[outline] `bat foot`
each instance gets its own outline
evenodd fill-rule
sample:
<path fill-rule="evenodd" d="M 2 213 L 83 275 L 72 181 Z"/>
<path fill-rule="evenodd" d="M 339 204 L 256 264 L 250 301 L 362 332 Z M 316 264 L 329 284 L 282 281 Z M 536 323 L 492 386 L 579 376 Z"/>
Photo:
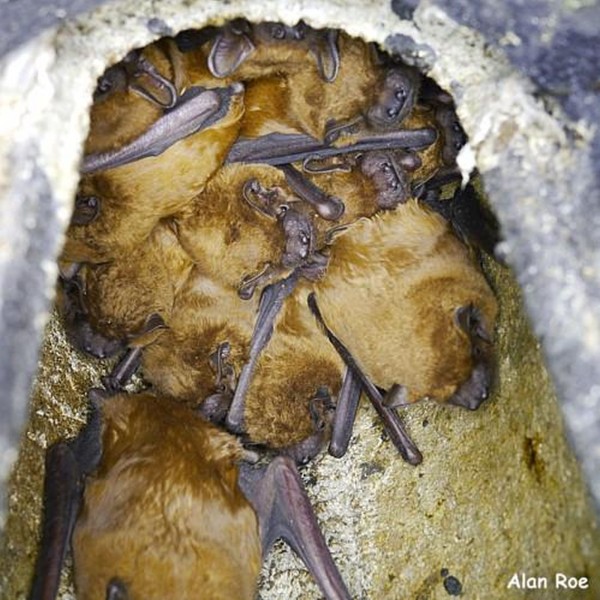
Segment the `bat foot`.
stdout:
<path fill-rule="evenodd" d="M 296 464 L 301 465 L 307 464 L 316 456 L 320 453 L 326 441 L 330 434 L 334 411 L 334 404 L 330 395 L 327 389 L 319 389 L 316 395 L 309 401 L 309 407 L 313 428 L 313 433 L 307 438 L 295 445 L 285 449 L 282 453 L 293 459 Z"/>
<path fill-rule="evenodd" d="M 346 157 L 336 160 L 331 160 L 324 164 L 324 159 L 317 154 L 311 156 L 307 156 L 302 163 L 302 170 L 308 173 L 319 175 L 319 174 L 340 173 L 350 173 L 352 170 L 352 166 L 347 162 Z"/>
<path fill-rule="evenodd" d="M 102 383 L 106 391 L 109 395 L 113 395 L 123 391 L 124 387 L 130 380 L 141 364 L 142 356 L 142 350 L 140 346 L 133 348 L 129 348 L 110 373 L 109 375 L 101 378 Z"/>
<path fill-rule="evenodd" d="M 408 390 L 405 386 L 395 383 L 384 396 L 383 403 L 387 408 L 396 408 L 406 406 L 410 403 Z"/>
<path fill-rule="evenodd" d="M 276 267 L 270 263 L 267 263 L 263 269 L 259 273 L 245 276 L 240 284 L 238 288 L 238 296 L 243 300 L 248 300 L 252 298 L 257 288 L 259 287 L 263 288 L 274 280 L 278 276 L 282 275 L 283 271 L 280 267 Z"/>
<path fill-rule="evenodd" d="M 280 189 L 276 187 L 270 188 L 264 187 L 256 178 L 252 178 L 245 182 L 242 188 L 242 197 L 249 206 L 258 212 L 270 218 L 278 218 L 282 211 L 280 205 L 285 204 L 285 200 Z"/>
<path fill-rule="evenodd" d="M 324 134 L 324 143 L 328 145 L 332 144 L 342 137 L 349 135 L 357 134 L 364 125 L 364 119 L 361 115 L 348 121 L 338 123 L 334 120 L 329 121 L 326 126 Z"/>

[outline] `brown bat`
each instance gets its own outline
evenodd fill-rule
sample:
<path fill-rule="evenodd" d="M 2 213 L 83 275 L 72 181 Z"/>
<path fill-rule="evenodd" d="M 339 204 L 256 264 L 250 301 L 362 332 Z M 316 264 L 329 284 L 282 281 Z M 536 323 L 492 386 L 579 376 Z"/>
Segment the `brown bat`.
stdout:
<path fill-rule="evenodd" d="M 195 32 L 189 30 L 175 37 L 175 42 L 179 50 L 183 53 L 187 71 L 196 72 L 200 64 L 205 65 L 213 77 L 222 78 L 233 78 L 246 81 L 279 73 L 285 74 L 298 71 L 314 65 L 322 79 L 329 82 L 335 80 L 339 71 L 340 53 L 338 47 L 338 31 L 329 29 L 315 30 L 301 21 L 294 27 L 275 22 L 267 22 L 252 24 L 244 19 L 236 19 L 219 28 L 207 28 Z"/>
<path fill-rule="evenodd" d="M 325 320 L 342 339 L 352 340 L 352 352 L 377 384 L 386 389 L 398 382 L 407 388 L 407 401 L 411 402 L 426 397 L 452 402 L 459 387 L 470 378 L 477 366 L 489 365 L 490 343 L 497 308 L 494 296 L 478 267 L 473 263 L 466 247 L 453 235 L 444 219 L 412 200 L 393 211 L 385 212 L 359 222 L 338 237 L 332 247 L 327 277 L 315 284 L 315 291 Z M 411 341 L 402 352 L 386 350 L 384 332 L 396 339 Z M 470 404 L 477 405 L 484 399 L 489 389 L 489 380 Z M 373 327 L 364 331 L 360 328 L 368 321 L 382 323 L 382 328 Z M 462 313 L 471 314 L 470 330 L 465 331 Z M 369 356 L 368 347 L 380 349 Z M 371 292 L 385 289 L 385 294 Z M 357 285 L 363 276 L 365 284 Z"/>
<path fill-rule="evenodd" d="M 150 128 L 128 145 L 115 150 L 85 156 L 84 164 L 89 166 L 91 171 L 102 170 L 82 176 L 78 196 L 85 205 L 85 198 L 94 197 L 99 205 L 98 214 L 84 225 L 73 222 L 68 231 L 62 257 L 63 261 L 102 263 L 127 254 L 145 241 L 159 220 L 178 214 L 201 191 L 209 178 L 221 164 L 230 146 L 237 136 L 240 119 L 243 113 L 242 86 L 238 84 L 231 87 L 205 91 L 183 97 L 173 109 L 158 119 Z M 152 153 L 159 148 L 159 156 L 147 155 L 149 147 Z M 118 162 L 126 156 L 125 164 Z"/>
<path fill-rule="evenodd" d="M 197 196 L 191 209 L 177 221 L 178 236 L 181 244 L 209 280 L 217 281 L 227 289 L 239 291 L 241 297 L 247 299 L 253 295 L 255 289 L 260 289 L 270 282 L 288 275 L 292 269 L 302 265 L 315 265 L 315 277 L 319 274 L 320 257 L 316 253 L 317 242 L 312 217 L 301 201 L 291 193 L 283 175 L 278 169 L 264 165 L 231 165 L 221 169 L 208 184 L 204 192 Z M 307 268 L 304 274 L 311 276 Z"/>
<path fill-rule="evenodd" d="M 83 299 L 88 323 L 92 330 L 108 338 L 138 345 L 152 342 L 152 336 L 148 337 L 148 319 L 153 316 L 168 325 L 175 298 L 190 274 L 193 264 L 189 256 L 180 245 L 171 223 L 161 221 L 143 243 L 126 257 L 119 258 L 111 262 L 97 265 L 85 265 L 79 273 L 85 289 Z M 145 333 L 140 339 L 140 332 Z"/>
<path fill-rule="evenodd" d="M 492 334 L 497 308 L 493 293 L 465 247 L 452 233 L 446 221 L 413 199 L 397 208 L 357 222 L 336 238 L 331 248 L 327 277 L 314 284 L 313 313 L 318 300 L 322 323 L 346 346 L 358 370 L 375 385 L 392 392 L 385 403 L 390 408 L 429 398 L 475 410 L 488 395 L 492 377 Z"/>
<path fill-rule="evenodd" d="M 56 595 L 61 566 L 71 541 L 78 598 L 94 600 L 186 598 L 254 598 L 261 560 L 275 540 L 281 536 L 303 559 L 327 599 L 347 599 L 351 598 L 328 550 L 294 464 L 289 458 L 276 457 L 266 469 L 238 463 L 247 455 L 238 440 L 210 424 L 179 403 L 147 393 L 131 395 L 121 393 L 110 397 L 100 391 L 91 391 L 92 406 L 89 424 L 75 440 L 54 444 L 47 453 L 45 484 L 45 511 L 41 547 L 29 600 L 53 600 Z"/>

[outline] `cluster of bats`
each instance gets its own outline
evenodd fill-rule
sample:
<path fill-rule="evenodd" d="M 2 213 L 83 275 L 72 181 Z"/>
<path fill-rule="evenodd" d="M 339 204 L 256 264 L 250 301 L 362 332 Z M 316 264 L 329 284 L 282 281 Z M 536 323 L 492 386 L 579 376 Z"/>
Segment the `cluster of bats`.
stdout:
<path fill-rule="evenodd" d="M 316 30 L 304 24 L 252 23 L 239 19 L 218 27 L 186 31 L 130 53 L 98 79 L 73 216 L 60 262 L 58 303 L 70 340 L 80 350 L 101 358 L 124 352 L 102 388 L 91 390 L 89 423 L 75 440 L 54 444 L 47 454 L 43 538 L 30 598 L 55 598 L 64 553 L 72 544 L 78 598 L 117 600 L 139 598 L 253 598 L 262 557 L 276 538 L 283 537 L 302 558 L 328 599 L 350 598 L 322 536 L 295 466 L 313 458 L 328 442 L 330 453 L 341 458 L 349 443 L 359 398 L 364 392 L 377 411 L 392 442 L 405 460 L 414 465 L 423 460 L 396 410 L 425 397 L 475 410 L 489 394 L 492 376 L 492 338 L 497 303 L 464 238 L 491 252 L 497 236 L 470 183 L 461 190 L 455 155 L 466 141 L 449 95 L 416 70 L 337 30 Z M 140 365 L 149 391 L 126 394 L 123 386 Z M 266 466 L 256 458 L 260 448 L 275 456 Z"/>

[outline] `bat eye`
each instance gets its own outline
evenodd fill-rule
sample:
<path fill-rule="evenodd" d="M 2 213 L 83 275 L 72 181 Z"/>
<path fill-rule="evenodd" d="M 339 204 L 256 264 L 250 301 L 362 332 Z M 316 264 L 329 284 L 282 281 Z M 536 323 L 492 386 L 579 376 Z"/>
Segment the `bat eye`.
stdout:
<path fill-rule="evenodd" d="M 272 26 L 271 31 L 271 37 L 278 40 L 281 40 L 285 38 L 285 29 L 282 25 L 278 24 Z"/>
<path fill-rule="evenodd" d="M 395 96 L 398 100 L 402 100 L 406 98 L 406 92 L 404 88 L 400 88 L 395 91 Z"/>
<path fill-rule="evenodd" d="M 388 108 L 386 112 L 389 117 L 392 118 L 396 117 L 398 114 L 398 109 L 396 108 Z"/>
<path fill-rule="evenodd" d="M 382 165 L 382 171 L 385 173 L 389 173 L 391 170 L 391 166 L 389 162 L 384 162 Z"/>

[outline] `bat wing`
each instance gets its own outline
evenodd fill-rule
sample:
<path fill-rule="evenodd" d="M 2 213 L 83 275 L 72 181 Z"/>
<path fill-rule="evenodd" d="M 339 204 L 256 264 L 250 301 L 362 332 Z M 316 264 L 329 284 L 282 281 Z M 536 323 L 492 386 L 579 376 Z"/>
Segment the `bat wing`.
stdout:
<path fill-rule="evenodd" d="M 331 146 L 305 134 L 289 134 L 273 133 L 255 138 L 241 138 L 232 146 L 226 160 L 226 164 L 239 162 L 246 163 L 262 163 L 277 166 L 307 159 L 318 159 L 352 153 L 363 152 L 374 150 L 419 149 L 427 147 L 434 142 L 438 133 L 431 127 L 411 130 L 401 130 L 373 135 L 369 134 L 361 136 L 356 142 L 343 146 Z"/>
<path fill-rule="evenodd" d="M 84 174 L 117 167 L 148 157 L 160 155 L 177 142 L 199 131 L 210 127 L 226 115 L 233 97 L 242 93 L 244 86 L 240 83 L 236 83 L 224 88 L 205 89 L 198 87 L 192 87 L 183 94 L 176 105 L 156 121 L 147 131 L 131 142 L 114 151 L 91 154 L 84 157 L 80 173 Z"/>
<path fill-rule="evenodd" d="M 243 428 L 244 400 L 261 352 L 270 339 L 273 332 L 274 321 L 288 295 L 292 292 L 299 278 L 299 272 L 296 270 L 286 278 L 265 288 L 261 297 L 258 314 L 250 345 L 250 358 L 241 370 L 234 396 L 226 420 L 227 429 L 234 432 L 241 432 Z"/>
<path fill-rule="evenodd" d="M 82 481 L 80 469 L 74 453 L 68 443 L 61 442 L 51 446 L 46 455 L 46 467 L 44 485 L 44 512 L 40 550 L 37 560 L 29 600 L 54 600 L 58 590 L 60 575 L 81 501 Z"/>
<path fill-rule="evenodd" d="M 96 469 L 102 454 L 100 431 L 101 427 L 101 414 L 97 404 L 92 401 L 90 415 L 87 425 L 73 441 L 56 443 L 47 450 L 44 486 L 44 511 L 40 549 L 37 560 L 29 600 L 54 600 L 57 593 L 61 571 L 82 501 L 85 476 Z"/>
<path fill-rule="evenodd" d="M 308 296 L 309 308 L 316 318 L 329 340 L 357 379 L 384 423 L 385 428 L 394 444 L 405 461 L 413 465 L 422 463 L 422 455 L 408 435 L 395 409 L 385 405 L 383 397 L 380 391 L 366 375 L 342 341 L 327 327 L 318 307 L 314 292 Z"/>
<path fill-rule="evenodd" d="M 257 513 L 264 556 L 275 541 L 281 537 L 299 555 L 313 576 L 327 600 L 349 600 L 351 597 L 330 553 L 293 460 L 289 457 L 277 456 L 267 468 L 262 470 L 243 465 L 240 472 L 240 486 Z"/>
<path fill-rule="evenodd" d="M 340 458 L 346 453 L 350 440 L 362 389 L 360 380 L 353 372 L 350 368 L 346 367 L 340 391 L 338 395 L 334 417 L 331 438 L 329 446 L 329 453 L 336 458 Z"/>
<path fill-rule="evenodd" d="M 282 165 L 278 168 L 285 174 L 286 181 L 294 193 L 310 204 L 321 217 L 326 220 L 336 221 L 343 215 L 345 208 L 343 201 L 336 197 L 327 194 L 299 171 L 291 165 Z"/>

